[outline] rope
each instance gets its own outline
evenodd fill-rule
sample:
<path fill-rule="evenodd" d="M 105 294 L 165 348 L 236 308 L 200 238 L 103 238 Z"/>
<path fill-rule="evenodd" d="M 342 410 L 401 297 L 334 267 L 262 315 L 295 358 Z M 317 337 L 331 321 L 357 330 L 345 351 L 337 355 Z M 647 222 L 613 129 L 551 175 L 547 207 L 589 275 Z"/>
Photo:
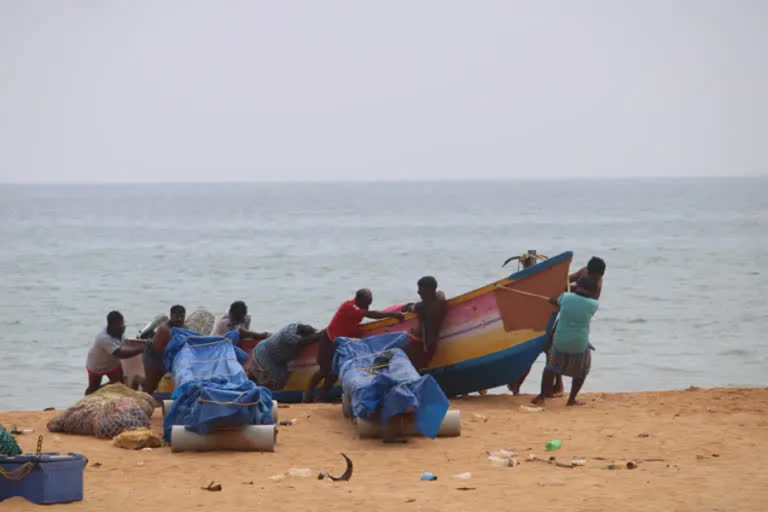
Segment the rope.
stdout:
<path fill-rule="evenodd" d="M 39 435 L 37 443 L 37 448 L 34 461 L 27 462 L 23 464 L 18 468 L 12 471 L 8 471 L 0 465 L 0 475 L 8 480 L 15 481 L 20 481 L 27 477 L 39 463 L 41 454 L 43 436 Z"/>
<path fill-rule="evenodd" d="M 218 359 L 204 360 L 194 360 L 182 361 L 185 363 L 204 363 L 208 362 L 227 361 L 235 361 L 238 359 L 234 358 L 216 358 Z"/>
<path fill-rule="evenodd" d="M 12 471 L 7 471 L 0 465 L 0 475 L 4 477 L 5 479 L 13 481 L 18 481 L 22 480 L 29 475 L 36 464 L 36 462 L 26 462 L 16 469 Z"/>
<path fill-rule="evenodd" d="M 186 343 L 183 348 L 187 348 L 200 347 L 213 345 L 221 343 L 232 343 L 231 340 L 226 339 L 228 338 L 222 338 L 224 339 L 213 341 L 214 342 L 202 343 L 196 343 L 194 344 Z"/>
<path fill-rule="evenodd" d="M 209 376 L 190 376 L 190 378 L 197 379 L 210 379 L 220 377 L 226 377 L 238 375 L 238 372 L 230 374 L 229 374 L 207 375 Z"/>
<path fill-rule="evenodd" d="M 549 301 L 550 297 L 542 295 L 532 293 L 510 288 L 503 285 L 497 284 L 495 286 L 498 288 L 524 295 Z"/>
<path fill-rule="evenodd" d="M 255 402 L 243 403 L 237 401 L 244 396 L 248 392 L 244 392 L 237 396 L 233 401 L 224 402 L 204 399 L 201 397 L 197 400 L 202 403 L 209 403 L 221 405 L 229 405 L 248 406 L 252 406 L 261 404 L 263 400 L 259 400 Z"/>

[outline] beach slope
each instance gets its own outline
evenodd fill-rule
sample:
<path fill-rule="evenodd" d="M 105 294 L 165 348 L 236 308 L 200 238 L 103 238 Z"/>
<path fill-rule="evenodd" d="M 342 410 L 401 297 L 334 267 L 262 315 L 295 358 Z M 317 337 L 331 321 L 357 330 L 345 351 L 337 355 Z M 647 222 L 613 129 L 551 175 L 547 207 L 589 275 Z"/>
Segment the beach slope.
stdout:
<path fill-rule="evenodd" d="M 768 389 L 692 389 L 682 391 L 635 393 L 584 393 L 584 407 L 565 408 L 565 398 L 549 400 L 542 412 L 525 411 L 531 396 L 476 396 L 453 400 L 451 407 L 462 411 L 463 436 L 433 440 L 416 438 L 403 445 L 385 445 L 378 441 L 357 439 L 355 427 L 343 419 L 339 405 L 293 405 L 279 410 L 281 419 L 297 419 L 294 425 L 280 427 L 276 453 L 171 453 L 167 446 L 149 451 L 128 451 L 96 438 L 48 433 L 45 424 L 56 412 L 1 412 L 0 423 L 36 430 L 17 438 L 25 452 L 34 452 L 38 433 L 44 435 L 43 451 L 83 452 L 87 457 L 84 501 L 67 505 L 66 510 L 230 510 L 353 510 L 371 512 L 380 510 L 449 511 L 458 510 L 637 511 L 768 511 Z M 497 467 L 488 462 L 488 452 L 499 449 L 515 450 L 521 463 L 518 467 Z M 343 451 L 354 461 L 354 473 L 349 483 L 317 479 L 314 475 L 323 470 L 339 476 L 344 470 Z M 586 458 L 586 466 L 571 469 L 525 460 L 530 453 L 564 462 Z M 19 497 L 2 502 L 3 512 L 27 511 L 33 506 Z M 312 478 L 289 477 L 275 481 L 270 477 L 288 472 L 292 468 L 312 468 Z M 637 461 L 637 469 L 604 469 L 612 462 Z M 563 448 L 547 454 L 544 447 L 550 439 L 561 439 Z M 158 408 L 152 422 L 153 429 L 161 433 L 161 414 Z M 222 485 L 220 493 L 201 489 L 212 481 Z M 419 480 L 425 470 L 439 475 L 433 482 Z M 452 475 L 471 472 L 470 479 L 456 479 Z"/>

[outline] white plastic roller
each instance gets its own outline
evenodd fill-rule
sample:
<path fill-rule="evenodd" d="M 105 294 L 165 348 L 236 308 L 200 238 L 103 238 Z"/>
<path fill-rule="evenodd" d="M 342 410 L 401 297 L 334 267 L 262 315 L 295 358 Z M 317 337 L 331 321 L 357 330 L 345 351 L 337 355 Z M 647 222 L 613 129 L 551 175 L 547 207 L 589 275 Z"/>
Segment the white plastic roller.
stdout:
<path fill-rule="evenodd" d="M 162 406 L 163 420 L 165 420 L 165 418 L 171 407 L 174 401 L 172 400 L 163 400 L 162 402 Z"/>
<path fill-rule="evenodd" d="M 172 400 L 162 400 L 163 420 L 165 418 L 172 405 L 174 401 Z M 276 424 L 278 423 L 278 402 L 275 400 L 273 400 L 272 413 L 273 422 Z"/>
<path fill-rule="evenodd" d="M 440 426 L 437 437 L 453 437 L 460 436 L 461 432 L 460 410 L 448 410 Z M 382 437 L 382 427 L 379 420 L 367 420 L 360 418 L 356 418 L 357 425 L 359 434 L 361 438 L 373 438 Z M 399 421 L 394 419 L 394 425 L 388 423 L 387 427 L 397 430 L 396 434 L 405 436 L 416 435 L 421 435 L 415 428 L 414 419 L 412 414 L 399 416 Z"/>
<path fill-rule="evenodd" d="M 195 451 L 233 450 L 240 451 L 274 451 L 277 437 L 277 428 L 273 425 L 250 425 L 228 429 L 222 429 L 206 435 L 202 435 L 188 430 L 183 425 L 174 425 L 171 432 L 171 452 Z"/>

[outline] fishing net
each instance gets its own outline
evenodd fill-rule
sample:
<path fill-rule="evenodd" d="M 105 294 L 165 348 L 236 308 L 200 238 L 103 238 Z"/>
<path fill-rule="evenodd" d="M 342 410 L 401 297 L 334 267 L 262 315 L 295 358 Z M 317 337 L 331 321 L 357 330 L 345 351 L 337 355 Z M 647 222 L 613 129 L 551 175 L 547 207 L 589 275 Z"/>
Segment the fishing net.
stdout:
<path fill-rule="evenodd" d="M 100 438 L 111 438 L 125 431 L 143 427 L 149 427 L 150 423 L 149 419 L 154 411 L 154 401 L 151 396 L 145 393 L 135 391 L 122 384 L 115 384 L 105 386 L 94 393 L 85 397 L 72 407 L 54 417 L 47 425 L 49 431 L 86 435 L 94 435 Z"/>
<path fill-rule="evenodd" d="M 0 455 L 14 456 L 22 453 L 20 448 L 15 439 L 1 424 L 0 427 Z"/>
<path fill-rule="evenodd" d="M 151 425 L 149 418 L 133 399 L 126 397 L 121 397 L 109 401 L 103 404 L 102 408 L 94 415 L 93 421 L 94 433 L 96 437 L 104 439 L 110 439 L 125 431 L 141 428 L 147 428 Z"/>

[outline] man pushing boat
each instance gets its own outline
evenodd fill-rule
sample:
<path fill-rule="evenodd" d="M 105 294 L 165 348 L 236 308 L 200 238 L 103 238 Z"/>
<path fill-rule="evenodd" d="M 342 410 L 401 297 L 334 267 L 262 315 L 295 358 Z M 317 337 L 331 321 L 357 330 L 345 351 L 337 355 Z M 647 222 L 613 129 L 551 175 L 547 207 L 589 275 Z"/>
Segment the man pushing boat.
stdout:
<path fill-rule="evenodd" d="M 250 328 L 251 317 L 248 313 L 248 308 L 244 301 L 239 300 L 231 303 L 228 313 L 219 319 L 214 329 L 214 335 L 220 336 L 235 329 L 240 329 L 249 330 Z"/>
<path fill-rule="evenodd" d="M 592 257 L 586 266 L 580 268 L 577 272 L 570 274 L 568 279 L 570 288 L 574 289 L 581 278 L 586 277 L 590 277 L 595 280 L 596 286 L 596 291 L 593 297 L 595 300 L 599 300 L 601 293 L 603 277 L 606 269 L 605 261 L 598 257 Z M 547 399 L 562 394 L 564 388 L 562 379 L 562 375 L 557 374 L 553 376 L 554 381 L 551 386 Z M 524 381 L 530 372 L 530 368 L 514 383 L 508 384 L 508 389 L 515 395 L 520 394 L 520 389 Z M 548 342 L 544 351 L 548 358 L 554 335 L 559 323 L 558 319 L 553 326 L 549 336 Z"/>
<path fill-rule="evenodd" d="M 562 293 L 558 298 L 549 299 L 551 303 L 559 309 L 560 324 L 554 333 L 553 342 L 548 354 L 546 366 L 542 376 L 541 393 L 531 401 L 535 404 L 542 404 L 546 397 L 552 396 L 552 388 L 554 377 L 560 375 L 572 377 L 572 384 L 567 406 L 582 405 L 576 398 L 591 368 L 591 347 L 589 339 L 590 323 L 599 306 L 598 302 L 595 298 L 598 293 L 597 280 L 591 276 L 586 276 L 579 279 L 573 292 Z"/>
<path fill-rule="evenodd" d="M 175 327 L 184 327 L 186 316 L 186 310 L 184 306 L 178 304 L 171 307 L 168 321 L 157 328 L 151 341 L 147 345 L 144 351 L 142 358 L 144 369 L 145 377 L 142 390 L 152 395 L 156 389 L 165 372 L 165 368 L 163 359 L 165 349 L 171 339 L 171 334 L 170 330 Z"/>
<path fill-rule="evenodd" d="M 93 344 L 87 355 L 86 368 L 88 375 L 88 386 L 85 391 L 85 395 L 91 394 L 100 388 L 102 379 L 106 374 L 110 384 L 119 383 L 123 381 L 122 359 L 127 359 L 141 354 L 144 350 L 144 344 L 140 343 L 137 347 L 129 348 L 122 347 L 124 340 L 125 324 L 123 315 L 118 311 L 111 311 L 107 316 L 107 326 L 98 333 Z"/>
<path fill-rule="evenodd" d="M 288 364 L 296 358 L 302 349 L 320 340 L 324 335 L 308 324 L 292 323 L 282 328 L 256 345 L 252 352 L 252 356 L 245 365 L 245 370 L 249 378 L 258 384 L 274 391 L 281 390 L 285 385 L 289 377 Z"/>
<path fill-rule="evenodd" d="M 438 292 L 438 282 L 433 276 L 424 276 L 417 282 L 418 294 L 422 300 L 417 303 L 404 306 L 403 311 L 415 312 L 418 316 L 419 322 L 418 329 L 411 333 L 413 340 L 406 349 L 407 355 L 416 369 L 420 371 L 427 368 L 436 351 L 439 340 L 439 333 L 445 316 L 447 303 L 444 294 Z"/>
<path fill-rule="evenodd" d="M 328 326 L 322 333 L 319 342 L 317 361 L 319 368 L 311 378 L 303 398 L 305 402 L 310 402 L 315 387 L 323 381 L 317 399 L 324 402 L 328 391 L 336 380 L 336 376 L 332 376 L 332 364 L 335 351 L 334 340 L 338 337 L 358 338 L 360 336 L 359 325 L 363 318 L 377 319 L 390 318 L 395 318 L 402 321 L 405 317 L 401 312 L 384 312 L 368 310 L 374 298 L 370 289 L 362 288 L 357 291 L 354 298 L 341 304 Z"/>

